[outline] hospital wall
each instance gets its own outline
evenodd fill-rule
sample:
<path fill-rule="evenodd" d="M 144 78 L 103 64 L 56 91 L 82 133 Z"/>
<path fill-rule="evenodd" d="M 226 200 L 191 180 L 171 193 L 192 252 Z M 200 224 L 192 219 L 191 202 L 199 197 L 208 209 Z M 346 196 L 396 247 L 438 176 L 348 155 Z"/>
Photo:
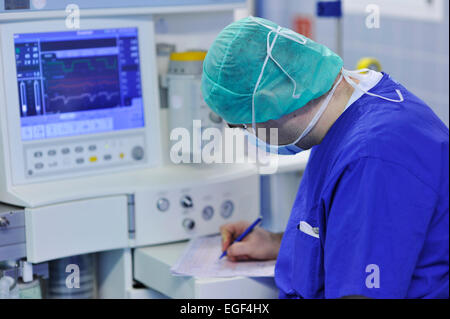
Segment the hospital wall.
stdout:
<path fill-rule="evenodd" d="M 343 56 L 346 69 L 354 69 L 360 57 L 373 56 L 379 59 L 385 72 L 390 74 L 407 88 L 424 101 L 431 107 L 447 126 L 449 125 L 449 1 L 443 1 L 443 20 L 432 22 L 388 16 L 383 16 L 383 7 L 380 11 L 380 28 L 367 28 L 365 24 L 367 14 L 345 14 L 342 24 L 343 32 Z M 292 27 L 292 22 L 295 16 L 300 14 L 314 16 L 315 12 L 316 0 L 259 0 L 256 4 L 256 15 L 272 20 L 283 26 Z M 329 18 L 315 19 L 313 34 L 315 40 L 325 44 L 335 51 L 336 47 L 336 22 Z"/>

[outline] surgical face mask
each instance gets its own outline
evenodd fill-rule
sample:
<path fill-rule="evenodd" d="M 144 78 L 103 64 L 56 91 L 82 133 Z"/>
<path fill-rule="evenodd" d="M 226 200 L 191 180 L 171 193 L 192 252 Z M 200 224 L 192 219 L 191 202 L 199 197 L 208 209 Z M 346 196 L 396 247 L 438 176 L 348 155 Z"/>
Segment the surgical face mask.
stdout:
<path fill-rule="evenodd" d="M 305 150 L 297 145 L 306 135 L 308 135 L 315 126 L 327 108 L 338 86 L 342 82 L 343 75 L 341 75 L 339 79 L 330 91 L 317 112 L 306 128 L 299 137 L 295 139 L 295 141 L 289 144 L 285 145 L 277 145 L 269 144 L 257 137 L 255 130 L 256 125 L 253 123 L 252 128 L 253 134 L 245 130 L 245 134 L 247 137 L 249 142 L 261 149 L 265 150 L 266 152 L 271 153 L 282 155 L 294 155 L 301 152 Z"/>

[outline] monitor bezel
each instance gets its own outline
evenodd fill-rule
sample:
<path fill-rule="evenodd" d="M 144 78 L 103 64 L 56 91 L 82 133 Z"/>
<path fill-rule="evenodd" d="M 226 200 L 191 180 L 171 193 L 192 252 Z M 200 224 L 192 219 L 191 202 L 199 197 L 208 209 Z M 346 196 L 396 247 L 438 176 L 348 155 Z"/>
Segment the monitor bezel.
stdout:
<path fill-rule="evenodd" d="M 1 26 L 1 55 L 3 67 L 3 81 L 5 93 L 6 113 L 1 115 L 7 117 L 7 132 L 3 139 L 3 146 L 9 154 L 10 169 L 13 185 L 27 184 L 51 180 L 118 171 L 156 166 L 161 163 L 160 131 L 159 103 L 154 27 L 153 21 L 148 17 L 134 17 L 100 18 L 86 18 L 81 20 L 80 31 L 96 29 L 137 28 L 139 48 L 141 81 L 145 123 L 144 127 L 114 131 L 38 140 L 23 141 L 21 134 L 21 123 L 15 54 L 15 47 L 14 34 L 39 33 L 66 31 L 77 31 L 67 28 L 63 19 L 8 23 Z M 110 138 L 128 135 L 134 133 L 145 134 L 147 155 L 144 162 L 126 166 L 110 167 L 100 167 L 94 171 L 90 170 L 85 171 L 67 172 L 54 175 L 27 177 L 25 173 L 25 147 L 32 145 L 47 145 L 83 141 L 93 138 Z"/>

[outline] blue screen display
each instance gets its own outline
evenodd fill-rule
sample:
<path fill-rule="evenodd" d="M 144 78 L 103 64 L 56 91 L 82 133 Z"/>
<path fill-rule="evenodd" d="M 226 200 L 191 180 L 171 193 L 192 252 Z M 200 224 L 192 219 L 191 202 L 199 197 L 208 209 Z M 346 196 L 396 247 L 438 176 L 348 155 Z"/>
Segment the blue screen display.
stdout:
<path fill-rule="evenodd" d="M 143 106 L 137 28 L 122 28 L 118 29 L 89 30 L 61 32 L 16 34 L 14 35 L 22 140 L 36 140 L 137 128 L 144 127 L 144 110 Z"/>

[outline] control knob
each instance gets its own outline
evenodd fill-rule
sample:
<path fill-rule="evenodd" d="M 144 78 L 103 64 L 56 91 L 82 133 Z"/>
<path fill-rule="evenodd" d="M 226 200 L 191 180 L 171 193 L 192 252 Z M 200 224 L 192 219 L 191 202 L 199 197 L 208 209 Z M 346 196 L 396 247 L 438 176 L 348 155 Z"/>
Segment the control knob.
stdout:
<path fill-rule="evenodd" d="M 193 202 L 192 198 L 188 195 L 186 195 L 182 197 L 180 203 L 183 208 L 188 209 L 193 207 Z"/>
<path fill-rule="evenodd" d="M 194 229 L 195 225 L 195 221 L 193 219 L 187 218 L 183 220 L 183 224 L 182 222 L 184 228 L 188 231 L 190 231 Z"/>

